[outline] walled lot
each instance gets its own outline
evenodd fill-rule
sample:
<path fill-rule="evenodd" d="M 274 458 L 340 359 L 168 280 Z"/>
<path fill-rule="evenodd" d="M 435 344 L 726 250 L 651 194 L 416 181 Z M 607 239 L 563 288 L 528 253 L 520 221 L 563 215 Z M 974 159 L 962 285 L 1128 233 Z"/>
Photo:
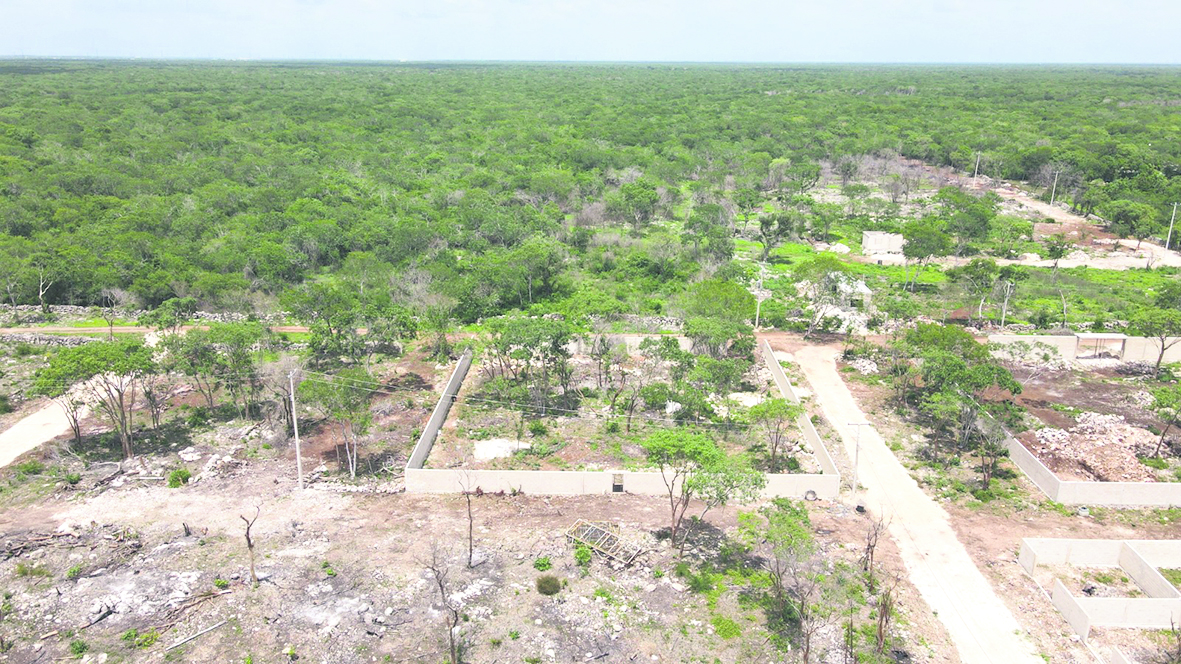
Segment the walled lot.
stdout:
<path fill-rule="evenodd" d="M 657 535 L 668 526 L 667 502 L 659 498 L 624 495 L 562 497 L 484 495 L 472 499 L 477 567 L 466 568 L 467 515 L 464 497 L 352 492 L 345 488 L 398 490 L 386 473 L 364 471 L 357 483 L 340 482 L 335 455 L 336 434 L 329 426 L 310 424 L 305 433 L 305 469 L 324 463 L 330 472 L 301 494 L 295 490 L 294 450 L 277 441 L 267 449 L 249 423 L 236 420 L 201 428 L 183 444 L 144 446 L 142 474 L 113 475 L 112 465 L 83 467 L 75 458 L 46 449 L 40 471 L 0 470 L 0 588 L 6 595 L 2 629 L 8 662 L 69 657 L 71 642 L 84 642 L 91 655 L 109 654 L 112 661 L 285 661 L 291 651 L 305 661 L 442 661 L 445 634 L 436 591 L 423 572 L 433 543 L 441 543 L 454 589 L 462 595 L 468 661 L 577 661 L 606 653 L 602 661 L 773 661 L 784 656 L 769 639 L 764 611 L 750 600 L 749 574 L 759 562 L 734 553 L 738 509 L 712 511 L 685 557 L 695 571 L 715 564 L 722 570 L 712 591 L 695 593 L 675 571 L 677 555 Z M 361 462 L 407 451 L 450 367 L 429 364 L 414 354 L 379 368 L 383 378 L 407 391 L 374 397 L 375 433 L 362 447 Z M 900 576 L 899 649 L 916 662 L 957 662 L 944 629 L 909 584 L 893 543 L 883 538 L 876 557 L 885 575 Z M 610 521 L 646 550 L 631 568 L 618 569 L 596 558 L 583 576 L 562 533 L 579 518 Z M 868 519 L 841 506 L 822 500 L 808 506 L 824 559 L 856 566 Z M 565 588 L 552 599 L 536 593 L 534 559 L 548 555 Z M 253 530 L 260 584 L 252 589 L 241 515 L 250 516 L 260 514 Z M 199 481 L 171 490 L 158 478 L 178 466 L 190 469 Z M 159 640 L 138 647 L 124 636 L 134 629 L 142 636 L 159 627 Z M 817 638 L 824 649 L 836 649 L 842 632 L 833 626 Z M 167 654 L 163 648 L 222 622 L 226 624 Z M 871 604 L 858 608 L 859 629 L 872 625 Z M 188 391 L 175 404 L 175 415 L 196 396 Z M 82 474 L 77 485 L 60 481 L 66 471 Z M 86 430 L 97 433 L 102 423 L 91 420 Z M 220 460 L 201 477 L 210 456 Z"/>
<path fill-rule="evenodd" d="M 1152 381 L 1144 376 L 1121 373 L 1118 366 L 1088 370 L 1070 369 L 1041 373 L 1028 380 L 1022 393 L 1016 397 L 1017 403 L 1025 407 L 1034 419 L 1031 428 L 1016 437 L 1062 480 L 1092 481 L 1181 482 L 1181 449 L 1175 433 L 1170 433 L 1171 448 L 1168 442 L 1162 449 L 1163 468 L 1154 468 L 1143 463 L 1137 457 L 1151 457 L 1164 424 L 1150 411 Z M 1017 378 L 1024 379 L 1030 370 L 1020 367 L 1010 367 Z"/>
<path fill-rule="evenodd" d="M 489 378 L 479 359 L 474 364 L 428 458 L 426 467 L 519 470 L 647 469 L 641 442 L 646 435 L 675 426 L 675 414 L 661 408 L 647 408 L 640 398 L 629 426 L 627 414 L 611 407 L 613 391 L 606 381 L 601 388 L 593 360 L 578 354 L 571 360 L 574 370 L 572 397 L 553 399 L 554 410 L 542 417 L 537 406 L 527 410 L 499 403 L 500 399 L 488 389 Z M 767 369 L 759 360 L 744 375 L 736 391 L 724 396 L 711 393 L 709 400 L 719 414 L 730 412 L 738 420 L 745 409 L 769 398 L 780 398 Z M 729 454 L 752 451 L 757 462 L 765 469 L 770 466 L 763 433 L 754 427 L 740 424 L 731 429 L 713 424 L 704 428 Z M 794 424 L 785 435 L 786 442 L 778 457 L 779 473 L 821 473 L 814 456 L 802 447 L 802 434 Z M 625 366 L 632 380 L 641 380 L 646 384 L 669 380 L 669 366 L 646 364 L 633 355 Z M 616 401 L 621 405 L 627 397 L 626 391 Z"/>

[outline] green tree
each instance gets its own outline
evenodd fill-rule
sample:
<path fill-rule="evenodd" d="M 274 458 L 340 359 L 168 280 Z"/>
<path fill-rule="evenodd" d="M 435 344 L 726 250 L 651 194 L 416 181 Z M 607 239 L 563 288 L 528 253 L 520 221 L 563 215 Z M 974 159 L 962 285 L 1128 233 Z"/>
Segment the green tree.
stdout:
<path fill-rule="evenodd" d="M 363 369 L 344 369 L 334 376 L 311 378 L 305 379 L 297 389 L 301 399 L 311 405 L 334 424 L 338 431 L 344 452 L 345 463 L 351 479 L 355 479 L 358 465 L 358 451 L 361 438 L 367 434 L 372 424 L 373 417 L 369 405 L 371 390 L 377 386 Z"/>
<path fill-rule="evenodd" d="M 795 422 L 803 412 L 803 408 L 782 398 L 771 398 L 760 403 L 751 408 L 748 414 L 749 419 L 762 431 L 766 439 L 769 456 L 768 470 L 772 473 L 780 472 L 779 452 L 786 442 L 787 433 L 793 428 Z"/>
<path fill-rule="evenodd" d="M 1159 376 L 1164 354 L 1181 340 L 1181 310 L 1146 308 L 1134 314 L 1129 324 L 1130 329 L 1136 334 L 1151 338 L 1156 342 L 1159 350 L 1158 357 L 1155 364 L 1155 373 Z"/>
<path fill-rule="evenodd" d="M 987 258 L 974 258 L 968 264 L 948 270 L 946 274 L 954 282 L 962 285 L 969 294 L 979 299 L 977 317 L 983 319 L 983 307 L 988 298 L 993 292 L 1000 274 L 1000 270 L 994 260 Z"/>
<path fill-rule="evenodd" d="M 916 281 L 920 270 L 930 259 L 946 256 L 952 251 L 951 239 L 936 220 L 928 217 L 908 221 L 902 228 L 902 234 L 904 238 L 903 253 L 908 265 L 907 272 L 908 276 L 903 286 L 911 285 Z M 916 266 L 913 277 L 909 276 L 909 266 L 913 262 Z"/>
<path fill-rule="evenodd" d="M 1073 243 L 1066 237 L 1065 233 L 1059 233 L 1047 237 L 1044 242 L 1044 250 L 1047 258 L 1054 261 L 1052 270 L 1055 281 L 1057 278 L 1057 273 L 1060 260 L 1066 256 L 1073 248 Z"/>
<path fill-rule="evenodd" d="M 1174 427 L 1181 425 L 1181 383 L 1173 383 L 1155 389 L 1151 392 L 1153 399 L 1151 410 L 1165 425 L 1162 430 L 1153 454 L 1154 457 L 1159 457 L 1169 431 Z"/>
<path fill-rule="evenodd" d="M 50 359 L 48 365 L 38 372 L 36 380 L 44 392 L 51 396 L 60 395 L 69 390 L 71 385 L 77 385 L 88 401 L 94 404 L 115 431 L 119 439 L 124 460 L 134 457 L 134 405 L 137 381 L 141 375 L 155 370 L 151 349 L 143 345 L 142 341 L 129 339 L 94 343 L 60 349 Z"/>
<path fill-rule="evenodd" d="M 1158 229 L 1157 212 L 1152 206 L 1144 203 L 1127 200 L 1116 200 L 1105 204 L 1100 209 L 1100 214 L 1105 219 L 1110 230 L 1121 237 L 1134 237 L 1137 241 L 1137 250 L 1142 240 L 1150 236 Z"/>
<path fill-rule="evenodd" d="M 186 297 L 184 298 L 171 298 L 163 302 L 154 309 L 140 316 L 137 322 L 141 325 L 152 327 L 161 333 L 177 333 L 184 325 L 188 324 L 197 310 L 197 302 L 195 298 Z"/>
<path fill-rule="evenodd" d="M 668 429 L 651 434 L 641 442 L 649 463 L 659 468 L 668 493 L 670 512 L 670 541 L 682 551 L 693 525 L 683 526 L 683 520 L 692 500 L 700 500 L 704 506 L 696 521 L 702 520 L 708 511 L 731 501 L 754 502 L 765 483 L 765 477 L 751 467 L 744 457 L 728 457 L 714 441 L 699 433 L 677 429 Z"/>

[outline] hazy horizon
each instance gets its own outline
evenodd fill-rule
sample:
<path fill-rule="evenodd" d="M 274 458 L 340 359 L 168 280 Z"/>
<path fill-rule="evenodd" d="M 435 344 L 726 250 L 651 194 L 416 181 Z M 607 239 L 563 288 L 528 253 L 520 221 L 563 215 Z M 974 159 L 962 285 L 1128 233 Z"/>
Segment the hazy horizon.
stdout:
<path fill-rule="evenodd" d="M 1158 0 L 1112 3 L 1095 0 L 989 1 L 942 0 L 884 1 L 836 0 L 824 5 L 736 0 L 730 3 L 660 0 L 638 3 L 619 0 L 441 0 L 430 3 L 370 0 L 260 0 L 248 4 L 226 0 L 199 0 L 176 5 L 140 0 L 9 0 L 0 32 L 0 54 L 7 58 L 50 58 L 285 61 L 762 64 L 923 64 L 1168 65 L 1181 63 L 1181 41 L 1172 32 L 1181 22 L 1181 5 Z"/>

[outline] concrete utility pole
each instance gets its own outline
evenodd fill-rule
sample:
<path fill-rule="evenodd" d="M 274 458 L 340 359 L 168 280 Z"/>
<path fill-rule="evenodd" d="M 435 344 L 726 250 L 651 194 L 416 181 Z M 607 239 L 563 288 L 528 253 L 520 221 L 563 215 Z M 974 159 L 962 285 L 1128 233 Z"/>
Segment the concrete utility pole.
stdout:
<path fill-rule="evenodd" d="M 1060 171 L 1055 171 L 1055 175 L 1053 184 L 1052 193 L 1050 203 L 1051 207 L 1054 203 L 1056 194 L 1056 187 Z"/>
<path fill-rule="evenodd" d="M 855 451 L 855 456 L 853 468 L 853 500 L 855 508 L 857 503 L 857 497 L 859 486 L 859 458 L 861 433 L 862 427 L 873 426 L 869 422 L 849 422 L 848 426 L 856 427 L 857 433 Z"/>
<path fill-rule="evenodd" d="M 972 178 L 973 185 L 976 184 L 981 155 L 980 153 L 977 153 L 977 156 L 975 164 L 974 171 Z"/>
<path fill-rule="evenodd" d="M 297 461 L 298 484 L 301 491 L 304 489 L 304 481 L 302 463 L 301 449 L 298 428 L 298 417 L 296 407 L 295 390 L 293 381 L 294 371 L 289 374 L 289 383 L 292 414 L 292 423 L 295 441 L 295 446 Z"/>
<path fill-rule="evenodd" d="M 1165 249 L 1169 250 L 1171 242 L 1171 236 L 1173 231 L 1176 214 L 1178 205 L 1175 201 L 1173 208 L 1167 239 Z"/>
<path fill-rule="evenodd" d="M 756 318 L 754 324 L 754 329 L 757 331 L 759 327 L 761 308 L 761 304 L 763 297 L 763 266 L 760 264 L 760 270 L 758 286 L 758 291 L 756 295 Z"/>

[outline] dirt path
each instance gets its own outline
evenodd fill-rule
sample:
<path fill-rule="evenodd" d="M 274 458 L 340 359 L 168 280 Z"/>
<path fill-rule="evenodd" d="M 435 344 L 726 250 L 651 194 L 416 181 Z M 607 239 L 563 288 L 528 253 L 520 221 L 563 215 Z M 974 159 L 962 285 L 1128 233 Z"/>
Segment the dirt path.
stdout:
<path fill-rule="evenodd" d="M 63 411 L 57 404 L 50 402 L 45 406 L 15 423 L 9 428 L 0 433 L 0 468 L 7 466 L 23 454 L 61 435 L 70 431 L 70 425 Z"/>
<path fill-rule="evenodd" d="M 806 376 L 827 418 L 843 439 L 849 458 L 855 458 L 857 434 L 860 428 L 860 484 L 865 488 L 860 495 L 868 510 L 887 519 L 892 539 L 897 543 L 911 580 L 948 630 L 964 663 L 1034 664 L 1042 662 L 1030 641 L 1021 634 L 1019 624 L 972 561 L 950 524 L 947 512 L 923 492 L 872 427 L 852 427 L 847 423 L 867 420 L 839 375 L 834 361 L 840 349 L 823 346 L 807 346 L 794 351 L 794 357 Z"/>

